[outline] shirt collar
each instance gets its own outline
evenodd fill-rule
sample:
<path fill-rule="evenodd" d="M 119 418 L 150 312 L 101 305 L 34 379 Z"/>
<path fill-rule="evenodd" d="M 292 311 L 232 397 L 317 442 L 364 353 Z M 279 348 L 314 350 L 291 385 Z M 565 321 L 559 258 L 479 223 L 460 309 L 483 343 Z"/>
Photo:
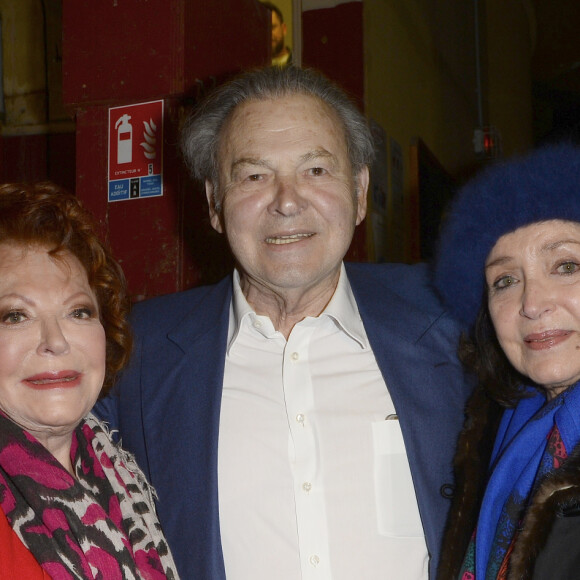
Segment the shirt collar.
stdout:
<path fill-rule="evenodd" d="M 239 271 L 235 268 L 233 276 L 233 290 L 232 301 L 230 307 L 230 311 L 227 350 L 227 355 L 235 343 L 241 330 L 244 319 L 251 317 L 255 319 L 256 315 L 246 299 L 241 288 Z"/>
<path fill-rule="evenodd" d="M 347 276 L 344 264 L 342 264 L 339 281 L 333 297 L 321 315 L 330 317 L 345 334 L 360 345 L 361 349 L 368 350 L 370 346 L 352 289 Z"/>
<path fill-rule="evenodd" d="M 320 316 L 326 316 L 332 319 L 337 326 L 350 338 L 354 341 L 364 350 L 369 350 L 370 346 L 351 286 L 348 280 L 344 264 L 342 264 L 338 284 L 332 298 Z M 239 271 L 235 269 L 233 279 L 233 295 L 230 310 L 230 318 L 228 334 L 227 352 L 229 353 L 236 341 L 246 318 L 249 324 L 255 326 L 259 321 L 260 332 L 268 338 L 277 333 L 267 317 L 257 315 L 247 301 L 241 288 Z"/>

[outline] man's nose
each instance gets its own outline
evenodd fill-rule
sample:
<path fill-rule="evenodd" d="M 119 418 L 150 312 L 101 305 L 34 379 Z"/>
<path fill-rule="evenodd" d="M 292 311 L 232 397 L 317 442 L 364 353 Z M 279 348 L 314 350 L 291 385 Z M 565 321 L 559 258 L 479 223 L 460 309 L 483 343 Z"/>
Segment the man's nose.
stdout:
<path fill-rule="evenodd" d="M 281 176 L 276 179 L 275 186 L 274 196 L 269 206 L 269 210 L 273 213 L 285 216 L 289 216 L 297 214 L 304 210 L 307 205 L 307 201 L 300 190 L 295 178 L 290 176 Z"/>

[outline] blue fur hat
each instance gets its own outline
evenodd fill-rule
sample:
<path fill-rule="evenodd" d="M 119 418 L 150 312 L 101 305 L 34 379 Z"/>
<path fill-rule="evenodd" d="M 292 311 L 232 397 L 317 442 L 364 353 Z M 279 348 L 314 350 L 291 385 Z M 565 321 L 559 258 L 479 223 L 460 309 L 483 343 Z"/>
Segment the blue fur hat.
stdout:
<path fill-rule="evenodd" d="M 487 257 L 497 241 L 501 236 L 531 223 L 553 219 L 560 219 L 580 222 L 580 148 L 569 144 L 560 144 L 541 148 L 524 157 L 514 159 L 491 166 L 459 190 L 453 200 L 443 225 L 434 266 L 435 285 L 448 309 L 458 318 L 470 326 L 474 324 L 481 305 L 485 283 L 484 268 Z"/>

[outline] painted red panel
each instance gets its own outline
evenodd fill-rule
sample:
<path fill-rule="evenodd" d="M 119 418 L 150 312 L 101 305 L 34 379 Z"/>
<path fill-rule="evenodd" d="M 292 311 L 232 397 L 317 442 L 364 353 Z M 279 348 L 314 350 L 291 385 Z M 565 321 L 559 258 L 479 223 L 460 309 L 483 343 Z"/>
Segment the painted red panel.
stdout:
<path fill-rule="evenodd" d="M 75 185 L 75 133 L 46 134 L 4 137 L 0 138 L 0 182 L 40 181 L 49 180 L 64 187 L 70 191 L 74 191 Z"/>
<path fill-rule="evenodd" d="M 271 35 L 270 31 L 271 21 L 270 11 L 256 0 L 215 1 L 211 0 L 186 0 L 185 61 L 186 71 L 186 85 L 191 85 L 196 79 L 221 78 L 246 67 L 269 64 L 270 60 Z"/>
<path fill-rule="evenodd" d="M 60 185 L 70 191 L 74 191 L 76 183 L 76 140 L 75 133 L 60 133 L 48 135 L 47 153 L 48 179 Z"/>
<path fill-rule="evenodd" d="M 96 2 L 92 0 L 63 0 L 63 90 L 65 103 L 104 102 L 120 99 L 141 99 L 146 86 L 148 95 L 162 95 L 183 91 L 183 3 L 160 0 L 109 0 Z"/>
<path fill-rule="evenodd" d="M 1 174 L 2 182 L 11 182 L 44 180 L 48 178 L 47 152 L 47 135 L 30 135 L 28 136 L 22 136 L 2 137 L 2 160 Z"/>
<path fill-rule="evenodd" d="M 332 8 L 305 11 L 302 16 L 303 42 L 303 62 L 305 66 L 309 66 L 319 69 L 345 89 L 363 108 L 364 104 L 364 81 L 363 2 L 351 2 L 342 4 Z"/>
<path fill-rule="evenodd" d="M 237 0 L 231 3 L 184 0 L 63 0 L 63 58 L 64 72 L 63 89 L 65 103 L 70 104 L 109 102 L 116 101 L 120 103 L 172 95 L 188 92 L 198 79 L 220 78 L 249 65 L 265 64 L 268 58 L 269 42 L 268 11 L 255 0 Z"/>

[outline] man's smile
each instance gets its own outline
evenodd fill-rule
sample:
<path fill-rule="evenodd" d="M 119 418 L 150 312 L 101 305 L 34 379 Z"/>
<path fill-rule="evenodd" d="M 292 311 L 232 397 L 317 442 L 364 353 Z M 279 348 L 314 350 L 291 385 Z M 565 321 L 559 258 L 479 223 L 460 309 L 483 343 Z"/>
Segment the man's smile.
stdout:
<path fill-rule="evenodd" d="M 269 237 L 265 239 L 266 243 L 279 245 L 284 244 L 289 244 L 300 241 L 306 238 L 308 238 L 314 235 L 313 233 L 303 233 L 301 234 L 297 234 Z"/>

